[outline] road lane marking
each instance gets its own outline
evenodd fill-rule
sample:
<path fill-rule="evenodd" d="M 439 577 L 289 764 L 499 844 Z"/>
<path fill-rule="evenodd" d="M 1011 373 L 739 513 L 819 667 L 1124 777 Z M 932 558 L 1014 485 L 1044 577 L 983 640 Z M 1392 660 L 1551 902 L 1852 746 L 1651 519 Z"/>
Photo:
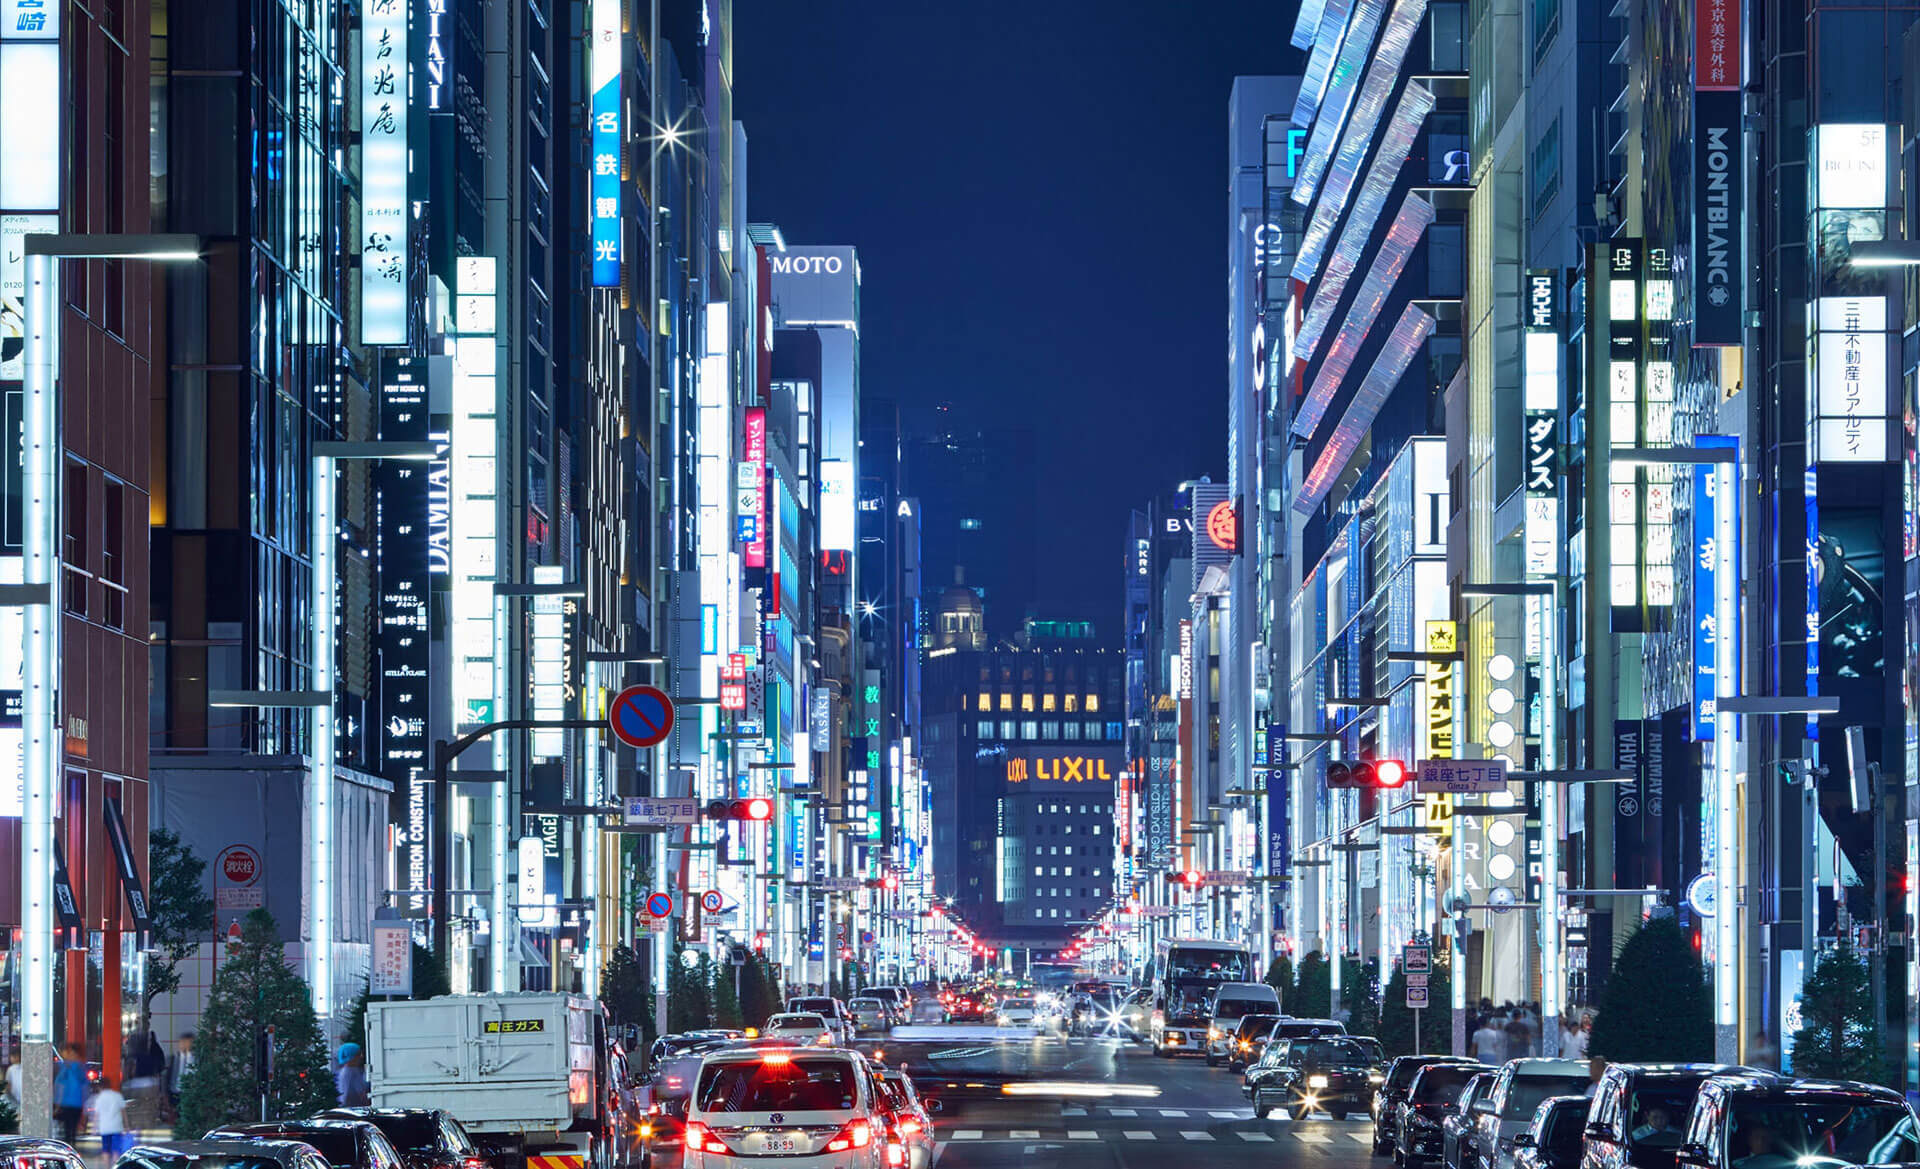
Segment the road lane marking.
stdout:
<path fill-rule="evenodd" d="M 980 1140 L 983 1136 L 983 1130 L 956 1130 L 950 1135 L 949 1140 Z"/>
<path fill-rule="evenodd" d="M 1135 1117 L 1138 1115 L 1137 1110 L 1124 1108 L 1108 1108 L 1110 1114 L 1116 1117 Z"/>
<path fill-rule="evenodd" d="M 1214 1110 L 1207 1113 L 1210 1117 L 1218 1119 L 1242 1119 L 1242 1112 L 1239 1110 Z"/>
<path fill-rule="evenodd" d="M 1070 1130 L 1068 1133 L 1068 1139 L 1073 1140 L 1098 1140 L 1098 1134 L 1092 1130 Z"/>
<path fill-rule="evenodd" d="M 1349 1132 L 1349 1137 L 1357 1143 L 1370 1145 L 1372 1142 L 1372 1137 L 1370 1133 L 1356 1132 Z"/>
<path fill-rule="evenodd" d="M 1304 1143 L 1320 1145 L 1328 1145 L 1333 1143 L 1332 1138 L 1322 1133 L 1300 1132 L 1295 1132 L 1293 1137 Z"/>
<path fill-rule="evenodd" d="M 1036 1130 L 1012 1130 L 1009 1134 L 1009 1139 L 1014 1140 L 1038 1140 L 1040 1133 Z"/>
<path fill-rule="evenodd" d="M 1127 1140 L 1144 1141 L 1152 1141 L 1156 1139 L 1154 1132 L 1143 1130 L 1124 1130 L 1123 1135 Z"/>
<path fill-rule="evenodd" d="M 1164 1118 L 1187 1118 L 1188 1112 L 1184 1110 L 1163 1108 L 1159 1110 L 1159 1115 Z"/>
<path fill-rule="evenodd" d="M 1181 1135 L 1187 1140 L 1192 1141 L 1203 1141 L 1210 1142 L 1214 1140 L 1213 1136 L 1210 1132 L 1202 1131 L 1183 1130 Z"/>
<path fill-rule="evenodd" d="M 1244 1141 L 1252 1143 L 1272 1143 L 1273 1139 L 1270 1135 L 1262 1132 L 1241 1131 L 1238 1135 Z"/>
<path fill-rule="evenodd" d="M 1088 1115 L 1087 1109 L 1082 1108 L 1063 1108 L 1060 1114 L 1064 1117 L 1083 1117 Z"/>

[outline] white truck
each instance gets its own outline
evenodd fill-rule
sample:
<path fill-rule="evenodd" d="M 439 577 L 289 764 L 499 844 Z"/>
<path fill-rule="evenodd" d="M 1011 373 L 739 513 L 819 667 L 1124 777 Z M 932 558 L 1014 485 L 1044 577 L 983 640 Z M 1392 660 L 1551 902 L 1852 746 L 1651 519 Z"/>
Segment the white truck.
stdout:
<path fill-rule="evenodd" d="M 426 1000 L 369 1003 L 367 1069 L 375 1108 L 444 1108 L 493 1153 L 498 1169 L 618 1169 L 646 1161 L 646 1142 L 640 1139 L 623 1052 L 609 1037 L 605 1014 L 593 999 L 579 995 L 535 992 L 444 996 Z"/>

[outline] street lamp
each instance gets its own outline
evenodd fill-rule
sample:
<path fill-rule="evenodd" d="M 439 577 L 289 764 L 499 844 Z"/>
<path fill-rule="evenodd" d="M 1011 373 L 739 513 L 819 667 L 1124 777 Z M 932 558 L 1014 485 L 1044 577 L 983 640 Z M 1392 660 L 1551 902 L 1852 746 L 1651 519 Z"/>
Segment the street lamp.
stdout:
<path fill-rule="evenodd" d="M 1850 263 L 1856 267 L 1896 267 L 1920 265 L 1920 240 L 1880 240 L 1855 242 L 1850 245 Z"/>
<path fill-rule="evenodd" d="M 23 607 L 21 898 L 22 959 L 20 1019 L 23 1069 L 22 1132 L 32 1136 L 51 1136 L 52 1025 L 54 922 L 54 801 L 60 788 L 63 746 L 58 720 L 61 665 L 58 596 L 63 443 L 58 399 L 58 353 L 57 260 L 112 259 L 169 262 L 198 260 L 202 241 L 194 235 L 30 234 L 24 237 L 22 470 L 23 474 L 23 583 L 8 600 Z"/>

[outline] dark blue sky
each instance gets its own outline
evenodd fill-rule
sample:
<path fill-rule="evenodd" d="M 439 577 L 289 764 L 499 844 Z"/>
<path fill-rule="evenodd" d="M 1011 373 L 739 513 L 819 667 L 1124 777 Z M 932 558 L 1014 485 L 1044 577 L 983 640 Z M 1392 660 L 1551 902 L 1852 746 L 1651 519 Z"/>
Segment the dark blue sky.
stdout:
<path fill-rule="evenodd" d="M 1043 612 L 1096 619 L 1105 637 L 1118 637 L 1126 511 L 1181 478 L 1225 472 L 1226 101 L 1234 75 L 1288 71 L 1293 5 L 1273 0 L 1041 0 L 937 4 L 919 0 L 738 0 L 735 5 L 735 112 L 749 135 L 749 215 L 780 224 L 790 242 L 856 245 L 862 259 L 862 394 L 922 405 L 951 401 L 960 417 L 986 425 L 1024 419 L 1043 453 L 1029 481 L 1007 489 L 1037 499 L 1042 547 L 1034 601 Z"/>

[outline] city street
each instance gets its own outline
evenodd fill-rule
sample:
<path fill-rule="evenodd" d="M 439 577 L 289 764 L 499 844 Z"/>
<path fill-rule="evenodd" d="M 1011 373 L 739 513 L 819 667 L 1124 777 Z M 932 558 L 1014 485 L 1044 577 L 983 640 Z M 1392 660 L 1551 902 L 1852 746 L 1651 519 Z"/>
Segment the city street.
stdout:
<path fill-rule="evenodd" d="M 1132 1169 L 1166 1165 L 1166 1158 L 1202 1158 L 1205 1165 L 1304 1165 L 1359 1169 L 1370 1164 L 1371 1122 L 1362 1116 L 1337 1123 L 1320 1114 L 1298 1121 L 1277 1110 L 1271 1119 L 1257 1119 L 1239 1091 L 1240 1076 L 1221 1068 L 1209 1069 L 1200 1058 L 1157 1059 L 1145 1046 L 1090 1039 L 1066 1043 L 1114 1047 L 1115 1082 L 1157 1087 L 1158 1097 L 1077 1101 L 1043 1107 L 986 1105 L 936 1119 L 938 1169 L 990 1169 L 1031 1164 Z"/>

